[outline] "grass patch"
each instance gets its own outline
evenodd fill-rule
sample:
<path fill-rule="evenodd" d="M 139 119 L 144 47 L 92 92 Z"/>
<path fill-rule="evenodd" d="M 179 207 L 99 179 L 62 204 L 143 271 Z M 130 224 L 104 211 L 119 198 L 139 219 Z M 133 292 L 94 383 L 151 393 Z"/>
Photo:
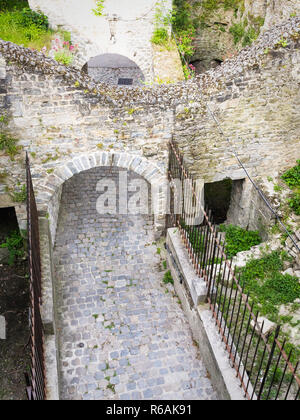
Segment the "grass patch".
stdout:
<path fill-rule="evenodd" d="M 293 303 L 296 299 L 300 298 L 300 285 L 297 277 L 292 276 L 280 273 L 284 268 L 284 261 L 288 260 L 287 254 L 279 251 L 273 251 L 272 253 L 266 254 L 260 259 L 250 260 L 245 267 L 237 270 L 241 275 L 241 284 L 245 284 L 245 292 L 250 294 L 250 298 L 255 304 L 256 308 L 262 314 L 266 316 L 273 322 L 278 322 L 278 316 L 279 306 L 284 304 Z"/>
<path fill-rule="evenodd" d="M 284 182 L 288 185 L 292 192 L 291 198 L 287 201 L 289 206 L 295 214 L 299 216 L 300 214 L 300 160 L 297 160 L 297 165 L 284 173 L 281 178 L 282 178 Z"/>
<path fill-rule="evenodd" d="M 9 252 L 8 264 L 12 266 L 18 258 L 23 258 L 25 253 L 24 248 L 24 240 L 19 231 L 12 231 L 6 238 L 4 243 L 0 244 L 0 248 L 7 248 Z"/>
<path fill-rule="evenodd" d="M 44 46 L 50 48 L 54 32 L 49 28 L 49 24 L 47 16 L 40 12 L 36 12 L 30 9 L 27 1 L 9 1 L 5 0 L 0 2 L 0 38 L 6 41 L 9 41 L 25 47 L 41 50 Z"/>
<path fill-rule="evenodd" d="M 12 136 L 7 132 L 4 132 L 0 133 L 0 151 L 4 151 L 13 161 L 15 157 L 19 152 L 21 148 L 20 146 L 17 146 L 18 140 Z"/>
<path fill-rule="evenodd" d="M 163 281 L 164 284 L 169 284 L 169 283 L 174 285 L 174 281 L 171 274 L 171 271 L 170 270 L 168 271 L 164 274 Z"/>
<path fill-rule="evenodd" d="M 226 248 L 225 246 L 226 255 L 230 258 L 234 257 L 238 252 L 250 250 L 250 248 L 257 245 L 261 243 L 261 238 L 258 231 L 249 231 L 234 225 L 220 225 L 220 231 L 226 233 Z"/>

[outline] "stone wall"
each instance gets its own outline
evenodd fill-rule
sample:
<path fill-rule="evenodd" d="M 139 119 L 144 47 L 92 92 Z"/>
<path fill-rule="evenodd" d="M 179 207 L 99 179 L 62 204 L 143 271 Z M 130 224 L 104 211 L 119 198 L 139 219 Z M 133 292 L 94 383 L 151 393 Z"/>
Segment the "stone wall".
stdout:
<path fill-rule="evenodd" d="M 300 14 L 300 4 L 298 0 L 245 0 L 244 3 L 245 10 L 244 11 L 244 16 L 251 15 L 255 17 L 262 17 L 264 20 L 264 24 L 261 31 L 265 31 L 271 29 L 275 25 L 281 22 L 287 21 L 290 17 L 295 16 Z"/>
<path fill-rule="evenodd" d="M 196 67 L 197 71 L 201 73 L 216 66 L 227 58 L 236 54 L 243 46 L 245 35 L 249 34 L 251 38 L 271 29 L 275 25 L 285 21 L 291 17 L 300 15 L 300 4 L 298 0 L 241 0 L 237 2 L 232 2 L 232 6 L 224 7 L 224 0 L 219 0 L 209 7 L 204 5 L 200 2 L 193 0 L 189 0 L 193 8 L 192 14 L 193 18 L 198 25 L 196 36 L 194 41 L 195 53 L 191 60 Z M 241 40 L 235 44 L 232 30 L 235 25 L 239 25 L 238 31 L 241 31 Z"/>
<path fill-rule="evenodd" d="M 77 43 L 79 47 L 79 53 L 76 58 L 75 64 L 79 69 L 92 58 L 98 55 L 108 53 L 119 54 L 127 57 L 137 63 L 145 76 L 147 82 L 153 82 L 154 78 L 153 67 L 153 53 L 151 40 L 154 28 L 154 20 L 156 0 L 124 0 L 120 1 L 110 0 L 105 0 L 103 16 L 95 16 L 92 11 L 96 4 L 95 0 L 86 0 L 83 4 L 82 0 L 29 0 L 30 7 L 35 10 L 42 10 L 49 18 L 50 23 L 53 28 L 62 27 L 71 33 L 73 43 Z M 165 0 L 166 8 L 172 9 L 172 0 Z"/>
<path fill-rule="evenodd" d="M 295 18 L 260 37 L 257 44 L 242 51 L 240 55 L 219 67 L 189 82 L 151 87 L 124 89 L 96 83 L 76 69 L 64 67 L 36 52 L 24 49 L 7 42 L 0 42 L 0 52 L 3 57 L 0 64 L 0 103 L 1 113 L 8 112 L 11 117 L 9 129 L 19 140 L 19 145 L 29 151 L 39 206 L 45 213 L 49 211 L 49 204 L 53 197 L 59 197 L 59 189 L 67 176 L 58 170 L 68 167 L 68 176 L 72 177 L 72 172 L 87 169 L 101 163 L 101 152 L 107 152 L 112 160 L 112 153 L 122 153 L 128 157 L 128 165 L 138 156 L 152 165 L 159 171 L 158 176 L 165 175 L 168 161 L 168 140 L 173 137 L 183 151 L 186 163 L 195 177 L 204 178 L 205 182 L 213 182 L 228 178 L 236 180 L 246 178 L 231 150 L 233 146 L 253 178 L 257 180 L 267 176 L 272 176 L 293 165 L 300 156 L 299 143 L 299 118 L 300 18 Z M 0 155 L 1 168 L 6 168 L 8 175 L 6 182 L 11 188 L 24 181 L 24 152 L 20 153 L 13 163 L 3 150 Z M 219 119 L 229 143 L 221 135 L 207 108 L 207 102 Z M 83 161 L 72 164 L 79 156 Z M 249 214 L 245 214 L 245 219 L 249 224 Z M 282 45 L 283 37 L 287 41 Z"/>
<path fill-rule="evenodd" d="M 132 79 L 132 85 L 136 86 L 137 85 L 143 85 L 144 79 L 143 73 L 141 71 L 137 66 L 136 68 L 132 67 L 112 68 L 96 67 L 92 67 L 88 66 L 88 72 L 89 76 L 97 82 L 101 82 L 117 86 L 120 78 Z"/>

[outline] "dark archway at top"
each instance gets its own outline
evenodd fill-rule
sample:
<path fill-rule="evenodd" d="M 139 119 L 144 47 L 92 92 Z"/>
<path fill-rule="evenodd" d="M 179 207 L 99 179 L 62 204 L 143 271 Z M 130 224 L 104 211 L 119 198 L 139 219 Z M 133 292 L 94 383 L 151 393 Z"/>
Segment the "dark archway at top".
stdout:
<path fill-rule="evenodd" d="M 95 81 L 117 86 L 134 86 L 143 84 L 145 80 L 144 74 L 140 68 L 135 62 L 124 56 L 117 54 L 103 54 L 92 58 L 83 66 L 83 71 L 89 74 Z"/>

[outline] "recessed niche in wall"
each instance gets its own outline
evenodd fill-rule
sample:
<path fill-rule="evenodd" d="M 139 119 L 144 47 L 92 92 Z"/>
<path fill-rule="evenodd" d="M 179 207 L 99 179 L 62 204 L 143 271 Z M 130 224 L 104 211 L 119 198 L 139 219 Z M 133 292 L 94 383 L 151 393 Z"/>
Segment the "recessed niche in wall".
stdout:
<path fill-rule="evenodd" d="M 17 219 L 14 207 L 10 207 L 6 208 L 0 208 L 0 243 L 4 241 L 7 236 L 10 232 L 19 230 L 18 222 Z"/>
<path fill-rule="evenodd" d="M 220 224 L 226 221 L 227 217 L 227 213 L 230 205 L 233 181 L 230 179 L 226 179 L 218 182 L 209 183 L 205 184 L 204 189 L 205 202 L 208 206 L 212 212 L 215 223 Z"/>
<path fill-rule="evenodd" d="M 118 85 L 125 85 L 123 86 L 129 85 L 127 86 L 133 85 L 133 79 L 123 78 L 119 78 L 118 83 Z"/>
<path fill-rule="evenodd" d="M 103 54 L 92 58 L 83 66 L 82 71 L 88 73 L 96 82 L 109 84 L 117 86 L 118 85 L 124 86 L 141 85 L 145 79 L 144 75 L 140 68 L 135 62 L 124 56 L 117 54 Z"/>

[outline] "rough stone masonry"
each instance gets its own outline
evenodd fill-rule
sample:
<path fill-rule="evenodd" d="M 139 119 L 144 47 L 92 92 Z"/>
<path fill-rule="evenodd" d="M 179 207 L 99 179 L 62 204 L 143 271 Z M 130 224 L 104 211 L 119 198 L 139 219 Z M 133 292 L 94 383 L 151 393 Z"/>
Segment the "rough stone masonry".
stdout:
<path fill-rule="evenodd" d="M 234 180 L 244 179 L 245 175 L 232 155 L 231 148 L 235 148 L 253 178 L 257 180 L 264 176 L 275 176 L 280 171 L 292 166 L 299 157 L 299 67 L 300 57 L 299 48 L 300 18 L 293 18 L 263 34 L 253 46 L 245 49 L 235 58 L 226 62 L 218 68 L 187 82 L 171 85 L 126 89 L 98 84 L 74 68 L 66 68 L 39 53 L 5 42 L 0 42 L 1 62 L 1 89 L 0 98 L 1 112 L 10 114 L 9 130 L 19 141 L 19 145 L 30 152 L 35 187 L 40 210 L 50 214 L 50 221 L 54 227 L 61 186 L 74 173 L 65 168 L 80 155 L 87 163 L 75 165 L 75 172 L 92 167 L 89 156 L 100 151 L 121 153 L 143 157 L 161 170 L 161 176 L 166 176 L 168 148 L 168 140 L 172 138 L 177 141 L 185 156 L 185 161 L 194 175 L 209 182 L 230 178 Z M 1 187 L 2 191 L 1 200 L 7 204 L 9 198 L 4 189 L 24 182 L 24 152 L 20 153 L 13 162 L 3 150 L 1 156 L 1 167 L 6 168 L 7 176 Z M 218 117 L 226 134 L 231 139 L 229 143 L 222 138 L 206 107 L 207 102 Z M 255 228 L 257 218 L 255 207 L 250 214 L 244 206 L 244 224 Z M 17 206 L 19 220 L 25 217 L 25 206 Z M 244 197 L 252 196 L 251 186 L 245 183 Z"/>

